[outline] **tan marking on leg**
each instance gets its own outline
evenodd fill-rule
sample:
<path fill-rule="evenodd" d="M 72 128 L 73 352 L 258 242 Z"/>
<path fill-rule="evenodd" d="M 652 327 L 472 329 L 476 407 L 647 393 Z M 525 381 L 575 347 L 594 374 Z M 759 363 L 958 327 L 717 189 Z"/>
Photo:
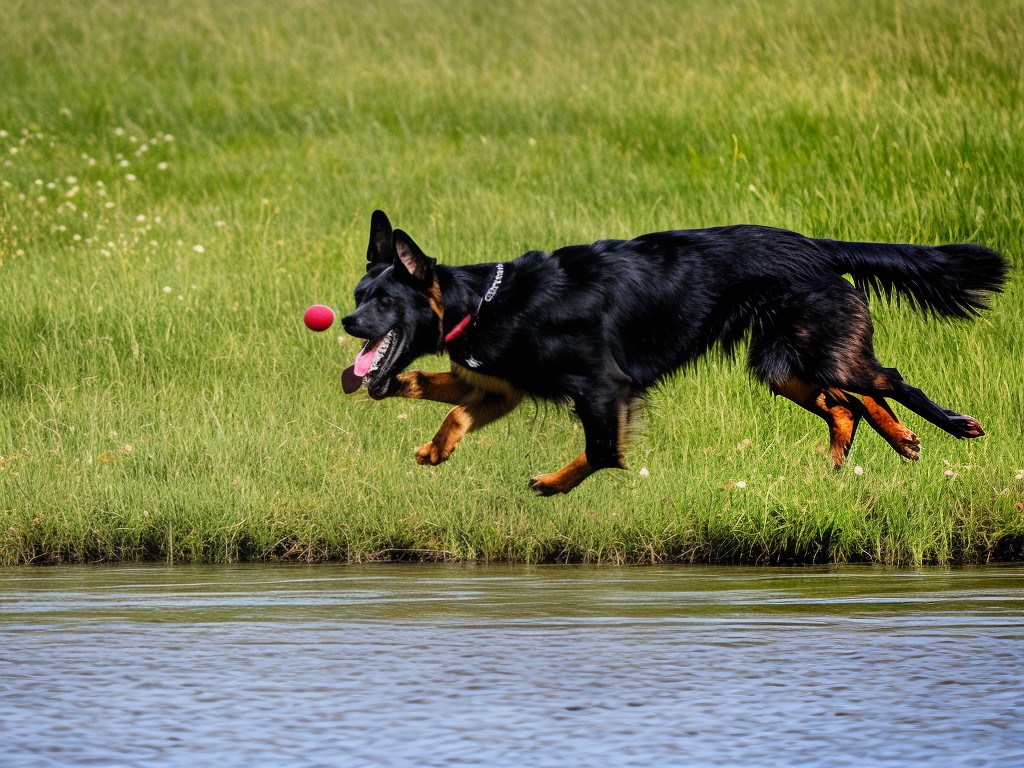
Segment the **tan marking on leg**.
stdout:
<path fill-rule="evenodd" d="M 588 463 L 585 452 L 579 455 L 563 468 L 555 472 L 537 476 L 531 479 L 529 484 L 531 489 L 538 495 L 545 496 L 569 492 L 597 470 Z"/>
<path fill-rule="evenodd" d="M 506 380 L 473 372 L 454 363 L 450 372 L 432 372 L 417 370 L 402 373 L 394 377 L 397 385 L 393 395 L 413 399 L 423 399 L 455 405 L 466 405 L 480 402 L 491 396 L 497 396 L 517 404 L 524 398 L 523 392 L 515 388 Z"/>
<path fill-rule="evenodd" d="M 420 464 L 437 465 L 448 459 L 470 427 L 472 420 L 465 406 L 457 406 L 448 413 L 439 429 L 431 441 L 419 448 L 416 454 L 416 461 Z"/>
<path fill-rule="evenodd" d="M 450 372 L 431 372 L 416 370 L 400 374 L 394 378 L 398 385 L 393 394 L 399 397 L 428 400 L 456 405 L 477 401 L 483 396 L 477 389 Z"/>
<path fill-rule="evenodd" d="M 796 378 L 791 378 L 782 382 L 771 384 L 771 388 L 774 393 L 783 396 L 825 420 L 829 428 L 830 438 L 830 455 L 836 469 L 841 468 L 849 451 L 859 421 L 864 410 L 859 401 L 839 389 L 825 389 Z"/>
<path fill-rule="evenodd" d="M 899 422 L 893 410 L 886 400 L 880 397 L 863 396 L 862 401 L 865 408 L 865 417 L 871 427 L 882 436 L 891 447 L 899 454 L 910 460 L 915 461 L 919 459 L 921 451 L 919 439 L 914 433 Z"/>
<path fill-rule="evenodd" d="M 819 398 L 829 414 L 825 421 L 829 424 L 831 458 L 836 469 L 841 468 L 850 449 L 855 432 L 863 411 L 856 398 L 849 397 L 837 390 L 829 390 Z M 837 397 L 836 392 L 842 397 Z"/>
<path fill-rule="evenodd" d="M 423 445 L 417 452 L 416 457 L 417 463 L 436 465 L 448 459 L 466 434 L 479 429 L 507 414 L 517 406 L 522 398 L 513 400 L 491 396 L 482 402 L 456 407 L 449 412 L 438 431 L 430 442 Z"/>
<path fill-rule="evenodd" d="M 502 379 L 473 373 L 454 364 L 451 372 L 410 371 L 397 375 L 395 396 L 448 403 L 456 406 L 448 414 L 432 440 L 419 448 L 415 457 L 418 463 L 435 465 L 447 460 L 466 434 L 481 428 L 513 410 L 522 401 L 524 394 Z"/>
<path fill-rule="evenodd" d="M 808 404 L 813 402 L 816 395 L 821 389 L 801 379 L 791 377 L 783 381 L 770 383 L 770 388 L 773 393 L 784 397 L 805 408 L 817 414 L 815 410 L 811 409 Z"/>

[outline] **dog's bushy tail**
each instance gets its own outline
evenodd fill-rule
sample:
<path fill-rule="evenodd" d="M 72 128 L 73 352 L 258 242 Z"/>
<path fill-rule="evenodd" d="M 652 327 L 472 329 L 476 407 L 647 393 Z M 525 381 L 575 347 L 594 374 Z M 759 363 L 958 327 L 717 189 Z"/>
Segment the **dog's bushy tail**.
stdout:
<path fill-rule="evenodd" d="M 832 267 L 843 273 L 849 273 L 858 289 L 866 295 L 869 291 L 890 299 L 895 294 L 908 300 L 922 311 L 937 316 L 964 318 L 975 317 L 988 308 L 990 294 L 1001 292 L 1006 281 L 1009 265 L 1005 256 L 982 246 L 971 244 L 927 246 L 817 240 L 833 261 Z"/>

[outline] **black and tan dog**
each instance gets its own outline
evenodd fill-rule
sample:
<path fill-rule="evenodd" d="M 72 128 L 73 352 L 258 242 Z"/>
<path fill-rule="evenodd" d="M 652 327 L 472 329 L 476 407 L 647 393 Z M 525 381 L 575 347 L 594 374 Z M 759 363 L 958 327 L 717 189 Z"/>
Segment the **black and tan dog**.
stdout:
<path fill-rule="evenodd" d="M 970 318 L 986 308 L 987 294 L 1002 290 L 1008 264 L 1002 255 L 977 245 L 919 246 L 810 239 L 792 232 L 755 225 L 649 234 L 630 241 L 610 240 L 559 249 L 552 253 L 531 252 L 511 261 L 454 268 L 437 264 L 379 210 L 372 216 L 366 273 L 355 288 L 356 310 L 341 321 L 347 333 L 368 340 L 342 379 L 345 392 L 353 392 L 365 381 L 369 396 L 418 398 L 454 404 L 434 438 L 416 452 L 420 464 L 438 464 L 447 460 L 465 435 L 511 412 L 525 396 L 571 403 L 585 430 L 585 450 L 560 470 L 532 478 L 529 486 L 540 495 L 567 493 L 599 468 L 624 468 L 625 440 L 634 405 L 652 385 L 720 343 L 728 353 L 749 334 L 749 369 L 772 390 L 824 419 L 830 430 L 832 462 L 841 467 L 859 422 L 863 417 L 900 455 L 915 461 L 921 452 L 918 437 L 898 421 L 886 399 L 897 401 L 955 438 L 974 438 L 984 434 L 978 420 L 941 407 L 875 358 L 866 296 L 869 289 L 886 296 L 898 294 L 932 315 Z M 445 351 L 451 359 L 451 372 L 403 371 L 416 357 Z"/>

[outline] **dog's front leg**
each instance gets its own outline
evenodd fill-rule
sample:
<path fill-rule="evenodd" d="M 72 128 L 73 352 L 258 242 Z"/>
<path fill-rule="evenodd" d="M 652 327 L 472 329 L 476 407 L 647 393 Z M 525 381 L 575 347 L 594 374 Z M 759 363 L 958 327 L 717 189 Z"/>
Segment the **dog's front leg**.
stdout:
<path fill-rule="evenodd" d="M 416 459 L 419 464 L 437 465 L 448 459 L 457 446 L 468 432 L 475 431 L 505 415 L 515 408 L 522 399 L 489 394 L 481 402 L 457 406 L 450 411 L 432 440 L 424 445 L 417 451 Z"/>
<path fill-rule="evenodd" d="M 555 472 L 537 476 L 530 480 L 529 486 L 538 496 L 549 496 L 561 493 L 568 493 L 598 469 L 590 464 L 586 452 L 583 452 L 561 469 Z"/>
<path fill-rule="evenodd" d="M 480 399 L 477 389 L 450 372 L 432 372 L 416 370 L 402 373 L 395 377 L 392 396 L 427 400 L 455 405 L 467 404 Z"/>
<path fill-rule="evenodd" d="M 586 440 L 586 450 L 558 471 L 534 477 L 530 482 L 530 487 L 537 495 L 546 496 L 562 493 L 568 493 L 599 469 L 608 468 L 625 468 L 623 457 L 629 413 L 628 400 L 617 399 L 603 403 L 590 399 L 580 398 L 575 401 L 577 414 L 583 424 Z"/>
<path fill-rule="evenodd" d="M 511 389 L 503 391 L 487 391 L 467 382 L 451 372 L 428 372 L 416 370 L 404 373 L 396 377 L 395 396 L 449 403 L 456 406 L 448 414 L 432 440 L 417 450 L 416 459 L 419 464 L 437 465 L 447 460 L 466 434 L 481 428 L 510 412 L 522 401 L 522 394 Z"/>

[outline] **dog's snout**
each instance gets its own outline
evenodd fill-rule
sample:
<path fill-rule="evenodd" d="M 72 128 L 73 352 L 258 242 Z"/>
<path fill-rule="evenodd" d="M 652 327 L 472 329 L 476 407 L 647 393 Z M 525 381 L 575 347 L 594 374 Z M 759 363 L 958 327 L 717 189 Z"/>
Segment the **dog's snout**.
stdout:
<path fill-rule="evenodd" d="M 353 313 L 342 318 L 341 321 L 342 326 L 347 333 L 352 334 L 357 325 L 357 321 Z"/>

